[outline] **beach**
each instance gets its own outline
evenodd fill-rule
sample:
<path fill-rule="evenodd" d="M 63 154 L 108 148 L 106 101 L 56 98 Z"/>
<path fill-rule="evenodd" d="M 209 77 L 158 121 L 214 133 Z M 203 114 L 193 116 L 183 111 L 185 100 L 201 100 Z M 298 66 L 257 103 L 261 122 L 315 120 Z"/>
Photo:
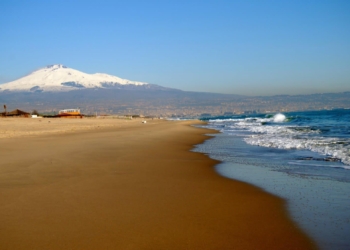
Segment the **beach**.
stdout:
<path fill-rule="evenodd" d="M 2 118 L 0 124 L 0 249 L 315 249 L 315 245 L 292 221 L 286 211 L 285 201 L 254 186 L 220 176 L 215 172 L 214 167 L 218 162 L 201 153 L 191 152 L 194 145 L 201 143 L 210 137 L 204 135 L 215 131 L 191 126 L 201 121 L 179 121 L 149 120 L 143 124 L 141 119 L 125 120 L 119 119 L 48 119 Z"/>
<path fill-rule="evenodd" d="M 318 249 L 326 250 L 330 249 L 345 250 L 350 249 L 350 240 L 348 236 L 350 231 L 350 216 L 349 212 L 350 202 L 350 153 L 349 149 L 350 143 L 350 123 L 350 111 L 345 109 L 334 109 L 336 110 L 303 111 L 273 114 L 235 115 L 223 117 L 211 117 L 203 127 L 220 131 L 210 139 L 201 144 L 195 146 L 194 151 L 203 153 L 221 162 L 215 166 L 217 173 L 225 177 L 246 182 L 259 187 L 271 194 L 278 196 L 287 201 L 287 207 L 290 217 L 317 243 Z"/>

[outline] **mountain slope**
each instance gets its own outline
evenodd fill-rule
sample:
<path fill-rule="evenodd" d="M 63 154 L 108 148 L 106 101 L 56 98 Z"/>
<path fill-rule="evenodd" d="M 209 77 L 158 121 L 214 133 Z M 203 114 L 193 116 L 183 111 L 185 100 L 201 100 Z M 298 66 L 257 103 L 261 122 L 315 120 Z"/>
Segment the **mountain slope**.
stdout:
<path fill-rule="evenodd" d="M 26 76 L 14 81 L 0 85 L 0 91 L 14 91 L 47 92 L 68 91 L 80 89 L 95 88 L 116 88 L 128 86 L 134 87 L 139 86 L 145 87 L 148 85 L 153 85 L 143 82 L 132 81 L 107 74 L 95 73 L 97 74 L 88 74 L 65 66 L 60 64 L 55 65 L 50 65 L 44 68 L 38 70 Z"/>

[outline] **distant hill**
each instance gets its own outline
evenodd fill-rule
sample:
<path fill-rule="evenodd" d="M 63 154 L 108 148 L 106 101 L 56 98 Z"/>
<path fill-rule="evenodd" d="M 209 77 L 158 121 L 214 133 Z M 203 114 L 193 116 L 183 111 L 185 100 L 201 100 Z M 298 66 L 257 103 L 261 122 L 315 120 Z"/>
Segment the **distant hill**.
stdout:
<path fill-rule="evenodd" d="M 28 111 L 37 110 L 40 112 L 47 111 L 56 111 L 67 108 L 80 108 L 84 114 L 127 114 L 138 114 L 162 116 L 186 116 L 193 117 L 198 116 L 204 113 L 215 115 L 219 115 L 228 112 L 236 113 L 251 112 L 263 113 L 270 112 L 282 112 L 304 110 L 313 110 L 343 108 L 350 108 L 350 92 L 331 94 L 298 95 L 294 96 L 270 96 L 252 97 L 211 93 L 191 92 L 177 90 L 151 89 L 84 89 L 80 90 L 67 92 L 0 92 L 0 104 L 6 104 L 9 110 L 17 108 Z"/>
<path fill-rule="evenodd" d="M 143 82 L 132 81 L 114 76 L 99 73 L 93 74 L 87 74 L 58 64 L 48 66 L 38 70 L 22 78 L 12 82 L 0 85 L 0 105 L 7 105 L 9 110 L 17 108 L 28 111 L 37 110 L 41 112 L 56 112 L 61 109 L 74 108 L 80 108 L 83 114 L 138 114 L 162 116 L 181 116 L 194 117 L 202 114 L 211 115 L 219 115 L 227 113 L 251 113 L 282 112 L 304 110 L 312 110 L 342 108 L 350 108 L 350 92 L 317 94 L 309 95 L 292 95 L 258 96 L 253 97 L 237 95 L 182 91 Z"/>

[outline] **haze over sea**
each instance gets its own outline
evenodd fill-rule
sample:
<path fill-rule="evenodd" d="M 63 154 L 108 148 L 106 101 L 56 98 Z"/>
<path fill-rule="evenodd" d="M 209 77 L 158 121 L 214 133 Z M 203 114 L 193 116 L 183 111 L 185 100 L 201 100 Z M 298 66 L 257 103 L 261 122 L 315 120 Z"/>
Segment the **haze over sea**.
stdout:
<path fill-rule="evenodd" d="M 204 118 L 208 123 L 205 127 L 215 129 L 221 132 L 201 145 L 197 145 L 195 151 L 206 153 L 212 158 L 222 161 L 216 168 L 217 172 L 226 177 L 243 181 L 256 185 L 267 191 L 283 198 L 287 201 L 288 209 L 292 217 L 318 244 L 321 249 L 350 249 L 350 211 L 350 109 L 334 110 L 298 112 L 270 115 L 261 114 L 248 116 L 239 115 Z"/>

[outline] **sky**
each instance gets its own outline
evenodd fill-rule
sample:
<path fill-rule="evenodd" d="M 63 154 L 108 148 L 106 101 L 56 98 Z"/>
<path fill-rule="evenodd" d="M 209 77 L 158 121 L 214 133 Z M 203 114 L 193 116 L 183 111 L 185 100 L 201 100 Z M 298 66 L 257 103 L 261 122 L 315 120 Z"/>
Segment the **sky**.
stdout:
<path fill-rule="evenodd" d="M 294 0 L 258 1 L 214 0 L 99 0 L 51 1 L 25 0 L 1 0 L 0 5 L 0 83 L 6 83 L 24 76 L 33 71 L 51 64 L 61 64 L 86 73 L 105 73 L 136 81 L 141 81 L 187 91 L 209 92 L 248 95 L 305 94 L 350 91 L 350 1 L 346 0 Z"/>

